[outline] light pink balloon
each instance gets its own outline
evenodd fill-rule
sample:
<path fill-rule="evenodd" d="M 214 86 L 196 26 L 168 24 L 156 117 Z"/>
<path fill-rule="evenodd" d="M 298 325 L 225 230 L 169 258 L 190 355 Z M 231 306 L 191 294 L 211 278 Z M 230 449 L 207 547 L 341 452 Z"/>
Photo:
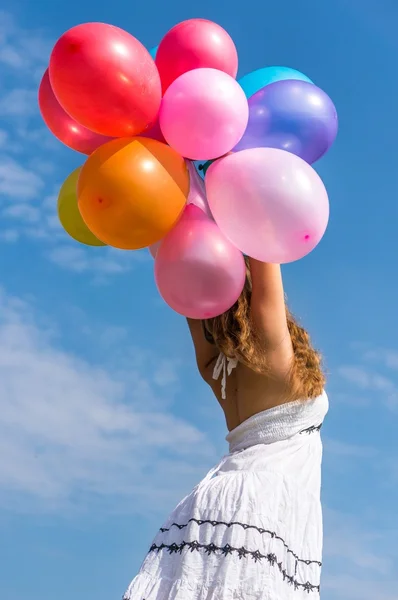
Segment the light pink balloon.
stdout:
<path fill-rule="evenodd" d="M 264 262 L 281 264 L 295 261 L 303 257 L 315 248 L 323 236 L 327 226 L 329 215 L 329 204 L 327 192 L 321 179 L 312 167 L 299 157 L 283 150 L 270 148 L 253 148 L 231 154 L 213 163 L 207 171 L 205 180 L 208 202 L 214 218 L 221 230 L 244 254 Z"/>
<path fill-rule="evenodd" d="M 249 112 L 247 99 L 243 90 L 236 80 L 224 72 L 208 68 L 202 68 L 189 71 L 177 78 L 166 91 L 162 101 L 159 116 L 159 121 L 162 132 L 168 144 L 184 157 L 194 160 L 210 160 L 223 155 L 231 150 L 240 140 L 245 132 L 248 121 Z"/>
<path fill-rule="evenodd" d="M 207 319 L 222 314 L 232 306 L 240 296 L 245 282 L 246 268 L 242 253 L 226 239 L 215 223 L 206 216 L 200 209 L 193 205 L 189 205 L 177 225 L 164 239 L 157 253 L 155 261 L 155 278 L 160 294 L 168 305 L 177 312 L 187 317 L 195 319 Z"/>
<path fill-rule="evenodd" d="M 189 161 L 186 161 L 189 173 L 190 181 L 190 188 L 188 197 L 187 204 L 192 204 L 196 206 L 202 210 L 209 218 L 213 219 L 209 206 L 206 195 L 205 185 L 203 180 L 198 173 L 193 163 Z"/>

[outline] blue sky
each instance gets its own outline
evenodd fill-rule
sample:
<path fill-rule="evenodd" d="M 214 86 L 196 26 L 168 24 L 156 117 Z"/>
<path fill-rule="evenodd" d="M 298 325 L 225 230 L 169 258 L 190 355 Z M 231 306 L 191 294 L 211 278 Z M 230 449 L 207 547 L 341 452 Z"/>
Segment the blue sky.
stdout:
<path fill-rule="evenodd" d="M 189 17 L 205 17 L 219 22 L 230 32 L 239 50 L 241 75 L 265 65 L 281 64 L 302 70 L 332 97 L 339 113 L 340 132 L 334 148 L 317 166 L 330 194 L 331 222 L 323 242 L 311 256 L 283 269 L 291 307 L 309 329 L 326 358 L 331 408 L 324 430 L 324 467 L 325 545 L 322 600 L 398 600 L 397 504 L 398 500 L 398 347 L 397 336 L 398 178 L 396 143 L 396 75 L 398 6 L 394 0 L 279 1 L 214 3 L 209 0 L 190 6 L 180 0 L 112 3 L 3 0 L 0 16 L 0 589 L 1 600 L 78 600 L 119 598 L 138 568 L 156 530 L 170 509 L 225 451 L 225 427 L 218 406 L 197 376 L 186 324 L 162 303 L 154 286 L 151 260 L 146 252 L 126 253 L 105 249 L 87 249 L 68 239 L 56 222 L 56 193 L 65 176 L 82 163 L 82 157 L 59 144 L 45 129 L 37 112 L 36 89 L 51 47 L 61 33 L 77 23 L 94 20 L 120 25 L 151 48 L 173 24 Z"/>

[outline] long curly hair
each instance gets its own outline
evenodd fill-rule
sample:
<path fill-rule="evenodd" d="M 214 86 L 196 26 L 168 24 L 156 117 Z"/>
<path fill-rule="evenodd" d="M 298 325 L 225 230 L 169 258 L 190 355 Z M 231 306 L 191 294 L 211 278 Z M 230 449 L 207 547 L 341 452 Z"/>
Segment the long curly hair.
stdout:
<path fill-rule="evenodd" d="M 266 374 L 268 369 L 266 355 L 258 340 L 250 318 L 250 310 L 252 290 L 252 281 L 249 263 L 246 259 L 246 282 L 243 292 L 235 304 L 225 313 L 217 317 L 204 321 L 205 331 L 210 335 L 218 349 L 228 357 L 237 359 L 258 373 Z M 322 359 L 320 353 L 313 348 L 309 334 L 296 320 L 286 305 L 286 314 L 288 329 L 291 337 L 294 355 L 291 368 L 289 385 L 291 400 L 310 398 L 315 398 L 321 394 L 326 382 L 326 378 L 322 368 Z"/>

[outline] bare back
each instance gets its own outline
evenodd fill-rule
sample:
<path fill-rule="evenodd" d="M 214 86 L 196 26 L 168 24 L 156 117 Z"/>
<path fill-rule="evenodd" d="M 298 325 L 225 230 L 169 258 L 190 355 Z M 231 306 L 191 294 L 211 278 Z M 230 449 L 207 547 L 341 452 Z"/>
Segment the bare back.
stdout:
<path fill-rule="evenodd" d="M 291 369 L 294 357 L 292 344 L 287 324 L 284 295 L 279 265 L 266 265 L 253 261 L 251 265 L 253 282 L 251 317 L 255 323 L 267 365 L 267 374 L 260 374 L 244 364 L 240 363 L 226 377 L 225 394 L 222 393 L 222 373 L 217 379 L 213 377 L 215 367 L 220 355 L 220 350 L 205 337 L 202 325 L 199 321 L 188 321 L 195 348 L 198 367 L 203 378 L 213 391 L 224 412 L 228 429 L 231 430 L 250 417 L 262 411 L 288 401 Z"/>
<path fill-rule="evenodd" d="M 268 376 L 259 374 L 242 364 L 238 364 L 226 378 L 225 398 L 223 398 L 221 376 L 217 379 L 213 379 L 213 370 L 216 363 L 217 357 L 209 365 L 208 373 L 204 374 L 204 378 L 212 390 L 224 412 L 228 430 L 232 430 L 248 418 L 262 411 L 287 402 L 289 398 L 289 390 L 288 386 L 290 366 L 289 353 L 289 348 L 285 350 L 286 358 L 281 356 L 280 366 L 284 365 L 284 371 L 271 372 Z"/>

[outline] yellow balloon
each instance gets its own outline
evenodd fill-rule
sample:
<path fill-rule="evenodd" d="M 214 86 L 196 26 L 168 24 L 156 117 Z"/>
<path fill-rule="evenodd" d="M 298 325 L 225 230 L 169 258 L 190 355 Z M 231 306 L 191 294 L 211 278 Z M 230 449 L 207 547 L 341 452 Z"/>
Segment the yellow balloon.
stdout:
<path fill-rule="evenodd" d="M 65 231 L 75 240 L 83 244 L 91 246 L 107 246 L 103 242 L 98 239 L 89 229 L 83 220 L 78 207 L 77 194 L 77 183 L 81 168 L 81 166 L 68 176 L 61 187 L 58 198 L 58 217 Z"/>

